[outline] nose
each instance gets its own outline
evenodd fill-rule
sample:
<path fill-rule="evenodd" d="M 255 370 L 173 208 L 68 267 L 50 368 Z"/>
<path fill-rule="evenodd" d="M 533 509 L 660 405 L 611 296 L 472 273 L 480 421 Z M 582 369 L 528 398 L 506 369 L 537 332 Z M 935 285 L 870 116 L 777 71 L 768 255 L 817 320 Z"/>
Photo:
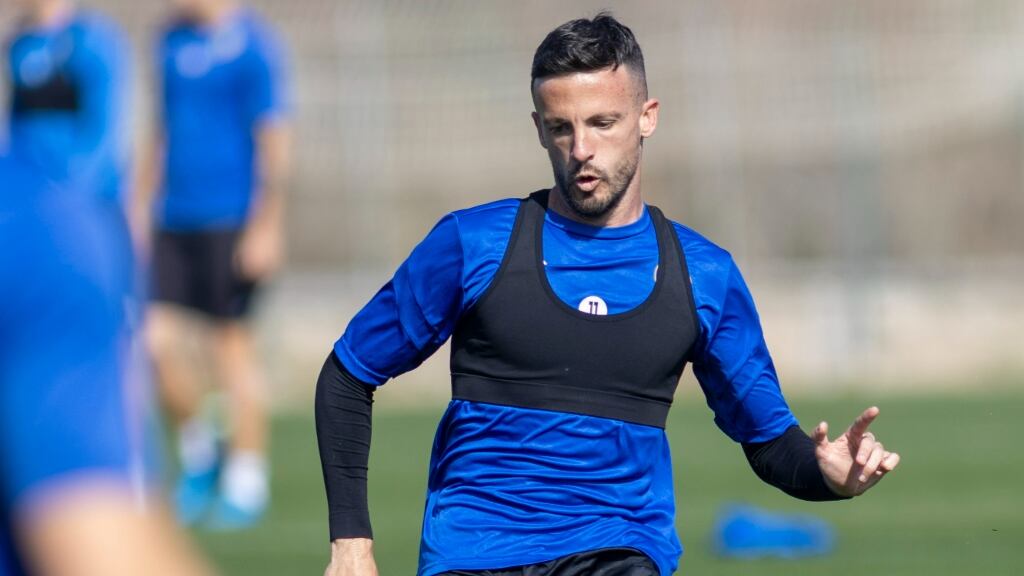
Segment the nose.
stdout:
<path fill-rule="evenodd" d="M 579 130 L 574 134 L 571 152 L 572 158 L 577 162 L 581 164 L 585 163 L 593 157 L 593 151 L 589 141 L 585 134 L 585 131 Z"/>

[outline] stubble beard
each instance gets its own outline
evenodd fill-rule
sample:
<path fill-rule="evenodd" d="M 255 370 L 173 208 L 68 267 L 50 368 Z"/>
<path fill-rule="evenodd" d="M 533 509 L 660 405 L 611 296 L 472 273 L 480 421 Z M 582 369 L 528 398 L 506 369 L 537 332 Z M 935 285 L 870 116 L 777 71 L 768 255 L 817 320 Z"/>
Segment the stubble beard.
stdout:
<path fill-rule="evenodd" d="M 638 151 L 635 155 L 625 158 L 616 168 L 610 176 L 605 172 L 592 167 L 582 167 L 561 174 L 556 178 L 559 192 L 566 205 L 578 216 L 586 220 L 600 219 L 612 211 L 620 204 L 635 176 L 639 163 L 640 155 Z M 601 180 L 594 192 L 585 192 L 579 189 L 575 183 L 575 176 L 581 172 L 597 175 Z M 602 187 L 606 187 L 609 192 L 603 195 L 599 194 Z"/>

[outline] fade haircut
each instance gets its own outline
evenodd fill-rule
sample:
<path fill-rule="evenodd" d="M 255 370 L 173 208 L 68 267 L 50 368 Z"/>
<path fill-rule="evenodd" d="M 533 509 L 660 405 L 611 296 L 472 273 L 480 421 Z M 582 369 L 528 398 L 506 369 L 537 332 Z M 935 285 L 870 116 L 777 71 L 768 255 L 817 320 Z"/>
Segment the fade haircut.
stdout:
<path fill-rule="evenodd" d="M 549 33 L 536 49 L 531 70 L 531 92 L 537 80 L 581 72 L 591 72 L 608 69 L 615 70 L 620 66 L 625 65 L 638 84 L 638 96 L 643 100 L 647 99 L 647 86 L 643 54 L 632 31 L 607 12 L 601 12 L 591 19 L 580 18 L 566 22 Z"/>

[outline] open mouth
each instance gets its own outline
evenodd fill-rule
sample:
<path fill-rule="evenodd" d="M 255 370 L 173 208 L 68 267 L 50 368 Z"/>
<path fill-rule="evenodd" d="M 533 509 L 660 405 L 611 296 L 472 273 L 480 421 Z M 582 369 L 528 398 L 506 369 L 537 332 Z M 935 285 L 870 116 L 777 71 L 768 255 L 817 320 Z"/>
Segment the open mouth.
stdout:
<path fill-rule="evenodd" d="M 576 185 L 580 190 L 588 192 L 593 191 L 601 181 L 599 177 L 591 175 L 579 175 L 575 177 L 574 181 Z"/>

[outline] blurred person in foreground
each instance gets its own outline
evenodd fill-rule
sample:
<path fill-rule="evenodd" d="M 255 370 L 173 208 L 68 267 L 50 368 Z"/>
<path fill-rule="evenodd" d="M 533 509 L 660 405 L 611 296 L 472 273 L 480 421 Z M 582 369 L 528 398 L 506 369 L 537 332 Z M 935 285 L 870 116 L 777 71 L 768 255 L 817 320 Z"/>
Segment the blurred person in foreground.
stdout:
<path fill-rule="evenodd" d="M 175 495 L 179 520 L 187 525 L 203 522 L 207 527 L 228 530 L 248 527 L 259 521 L 270 501 L 266 450 L 268 431 L 264 394 L 264 376 L 257 357 L 248 320 L 254 290 L 280 267 L 283 256 L 284 189 L 291 151 L 283 48 L 271 27 L 253 12 L 230 0 L 175 0 L 173 18 L 160 39 L 156 63 L 161 76 L 158 135 L 141 169 L 133 217 L 136 231 L 146 245 L 151 237 L 152 303 L 148 316 L 147 336 L 156 366 L 165 405 L 176 427 L 181 474 Z M 202 378 L 206 373 L 185 354 L 188 342 L 209 337 L 209 362 L 216 380 L 225 393 L 230 432 L 225 451 L 221 448 L 215 426 L 202 412 Z"/>
<path fill-rule="evenodd" d="M 129 99 L 127 42 L 119 26 L 101 13 L 80 8 L 74 0 L 17 0 L 20 18 L 15 37 L 9 42 L 7 68 L 11 90 L 8 133 L 9 146 L 23 158 L 40 166 L 49 177 L 57 181 L 74 182 L 73 189 L 100 199 L 121 209 L 128 152 Z"/>
<path fill-rule="evenodd" d="M 52 183 L 35 163 L 0 156 L 0 261 L 0 574 L 7 576 L 124 576 L 149 575 L 190 576 L 210 573 L 176 529 L 169 513 L 151 495 L 146 462 L 152 458 L 145 436 L 143 381 L 133 371 L 130 337 L 125 320 L 132 259 L 128 242 L 109 221 L 119 216 L 92 196 Z"/>
<path fill-rule="evenodd" d="M 535 127 L 553 168 L 554 186 L 521 199 L 500 200 L 446 215 L 414 250 L 395 275 L 352 320 L 323 366 L 316 394 L 317 431 L 328 500 L 332 553 L 328 576 L 376 575 L 365 492 L 374 388 L 419 364 L 451 336 L 452 400 L 438 428 L 429 472 L 418 575 L 665 575 L 675 572 L 682 549 L 676 535 L 672 469 L 664 425 L 684 364 L 691 363 L 720 429 L 741 445 L 758 477 L 795 497 L 808 500 L 838 500 L 862 494 L 898 465 L 899 455 L 886 450 L 867 429 L 879 410 L 869 407 L 833 442 L 822 422 L 810 437 L 801 430 L 782 395 L 751 295 L 729 253 L 645 203 L 641 194 L 641 154 L 658 123 L 659 101 L 648 96 L 643 56 L 632 32 L 608 14 L 560 25 L 543 40 L 534 56 L 531 79 Z"/>

